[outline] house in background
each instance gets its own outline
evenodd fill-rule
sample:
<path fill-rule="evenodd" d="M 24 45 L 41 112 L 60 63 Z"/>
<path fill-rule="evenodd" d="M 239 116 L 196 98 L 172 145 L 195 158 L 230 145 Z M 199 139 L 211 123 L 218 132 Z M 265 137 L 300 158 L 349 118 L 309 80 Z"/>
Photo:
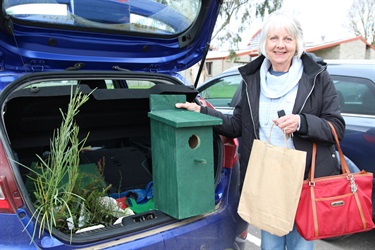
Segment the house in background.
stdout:
<path fill-rule="evenodd" d="M 361 36 L 351 38 L 337 41 L 317 44 L 306 44 L 306 52 L 312 52 L 318 56 L 324 59 L 334 59 L 357 60 L 375 60 L 375 47 L 370 44 Z"/>
<path fill-rule="evenodd" d="M 320 57 L 326 60 L 338 59 L 349 60 L 375 60 L 375 47 L 370 44 L 361 36 L 334 41 L 327 42 L 323 40 L 317 43 L 306 43 L 305 48 L 306 52 L 311 52 Z M 245 50 L 236 51 L 236 56 L 234 59 L 230 57 L 230 52 L 225 52 L 212 50 L 208 52 L 205 63 L 205 67 L 201 74 L 198 85 L 202 83 L 214 75 L 216 75 L 227 69 L 245 64 L 255 59 L 258 55 L 257 46 L 260 34 L 260 29 L 251 39 L 247 49 Z M 184 75 L 193 86 L 198 72 L 199 64 L 198 64 L 185 71 Z"/>

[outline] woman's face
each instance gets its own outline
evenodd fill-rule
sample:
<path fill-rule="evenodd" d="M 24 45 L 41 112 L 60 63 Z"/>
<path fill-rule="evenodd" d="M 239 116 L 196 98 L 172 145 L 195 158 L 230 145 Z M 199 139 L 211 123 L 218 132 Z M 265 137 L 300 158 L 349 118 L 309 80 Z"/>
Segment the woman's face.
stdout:
<path fill-rule="evenodd" d="M 286 29 L 280 28 L 282 29 L 274 29 L 269 31 L 266 43 L 266 49 L 268 58 L 272 65 L 273 70 L 281 72 L 285 72 L 289 70 L 291 63 L 293 57 L 296 53 L 297 48 L 296 39 L 289 34 Z"/>

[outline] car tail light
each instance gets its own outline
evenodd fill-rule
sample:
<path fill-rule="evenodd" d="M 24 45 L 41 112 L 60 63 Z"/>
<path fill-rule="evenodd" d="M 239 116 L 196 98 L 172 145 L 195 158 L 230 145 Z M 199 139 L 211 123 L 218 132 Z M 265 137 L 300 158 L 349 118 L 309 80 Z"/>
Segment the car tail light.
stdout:
<path fill-rule="evenodd" d="M 246 228 L 239 236 L 240 238 L 245 240 L 247 238 L 248 232 L 248 228 Z"/>
<path fill-rule="evenodd" d="M 244 247 L 245 243 L 246 245 L 246 241 L 248 234 L 248 228 L 246 228 L 239 236 L 238 234 L 235 240 L 236 245 L 237 245 L 236 249 L 244 249 Z M 243 247 L 241 247 L 239 246 L 243 246 Z"/>
<path fill-rule="evenodd" d="M 365 140 L 369 143 L 374 143 L 375 145 L 375 136 L 370 134 L 364 134 L 363 136 Z"/>
<path fill-rule="evenodd" d="M 15 213 L 17 208 L 22 206 L 23 202 L 20 196 L 14 177 L 10 164 L 3 147 L 3 145 L 0 141 L 0 213 Z"/>
<path fill-rule="evenodd" d="M 10 194 L 9 190 L 5 176 L 0 176 L 0 213 L 15 213 L 16 211 L 15 205 L 13 200 Z"/>
<path fill-rule="evenodd" d="M 222 136 L 221 135 L 222 140 L 224 143 L 224 168 L 234 168 L 235 165 L 238 160 L 238 148 L 239 144 L 238 139 L 230 139 L 226 137 Z M 209 108 L 214 108 L 210 103 L 203 99 L 202 98 L 198 98 L 200 103 L 204 106 L 211 107 Z"/>
<path fill-rule="evenodd" d="M 233 168 L 238 160 L 238 140 L 236 139 L 229 139 L 225 137 L 222 137 L 222 139 L 224 143 L 224 165 L 222 165 L 226 168 Z"/>

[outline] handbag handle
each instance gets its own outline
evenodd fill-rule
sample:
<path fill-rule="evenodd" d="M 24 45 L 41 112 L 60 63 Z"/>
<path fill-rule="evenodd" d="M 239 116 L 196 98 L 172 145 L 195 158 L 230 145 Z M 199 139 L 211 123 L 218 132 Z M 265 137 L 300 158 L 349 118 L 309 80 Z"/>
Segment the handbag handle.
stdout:
<path fill-rule="evenodd" d="M 339 153 L 341 168 L 342 173 L 345 174 L 349 175 L 351 174 L 347 164 L 346 160 L 342 151 L 340 145 L 338 138 L 337 133 L 334 127 L 331 122 L 327 121 L 329 125 L 330 126 L 335 139 L 336 145 L 336 147 Z M 316 155 L 316 143 L 313 143 L 312 157 L 311 168 L 310 166 L 309 177 L 310 181 L 313 182 L 314 180 L 315 173 Z"/>

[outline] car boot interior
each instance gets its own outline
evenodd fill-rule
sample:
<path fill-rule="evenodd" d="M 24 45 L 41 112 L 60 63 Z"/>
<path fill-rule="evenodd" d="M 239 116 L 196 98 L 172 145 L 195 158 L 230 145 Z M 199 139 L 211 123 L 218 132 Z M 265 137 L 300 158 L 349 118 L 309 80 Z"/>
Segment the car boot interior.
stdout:
<path fill-rule="evenodd" d="M 181 86 L 161 84 L 145 89 L 114 89 L 99 88 L 94 90 L 82 83 L 79 90 L 84 94 L 90 94 L 90 98 L 80 109 L 75 120 L 79 127 L 79 136 L 81 140 L 88 135 L 84 150 L 80 154 L 80 165 L 91 164 L 100 165 L 101 161 L 105 160 L 105 167 L 102 175 L 106 184 L 110 184 L 108 191 L 109 196 L 146 188 L 152 181 L 152 159 L 150 121 L 148 117 L 150 110 L 149 98 L 151 94 L 178 94 L 185 95 L 188 101 L 194 101 L 197 91 L 187 86 Z M 19 171 L 25 184 L 29 181 L 30 169 L 21 166 L 31 166 L 38 161 L 38 156 L 46 156 L 50 150 L 50 143 L 54 132 L 60 125 L 62 121 L 61 112 L 66 112 L 71 93 L 71 86 L 28 87 L 16 90 L 8 97 L 4 114 L 4 122 L 9 140 L 15 159 L 19 163 Z M 124 218 L 121 225 L 94 230 L 77 235 L 72 239 L 79 242 L 81 238 L 94 233 L 108 233 L 108 230 L 115 230 L 115 234 L 122 234 L 172 221 L 174 219 L 158 211 L 146 211 Z M 220 138 L 216 136 L 214 146 L 214 155 L 222 153 Z M 222 159 L 215 156 L 214 166 L 218 165 L 217 159 Z M 215 180 L 220 172 L 215 168 Z M 91 239 L 97 240 L 97 235 Z M 83 241 L 87 243 L 87 238 Z M 65 239 L 69 238 L 66 234 Z"/>

